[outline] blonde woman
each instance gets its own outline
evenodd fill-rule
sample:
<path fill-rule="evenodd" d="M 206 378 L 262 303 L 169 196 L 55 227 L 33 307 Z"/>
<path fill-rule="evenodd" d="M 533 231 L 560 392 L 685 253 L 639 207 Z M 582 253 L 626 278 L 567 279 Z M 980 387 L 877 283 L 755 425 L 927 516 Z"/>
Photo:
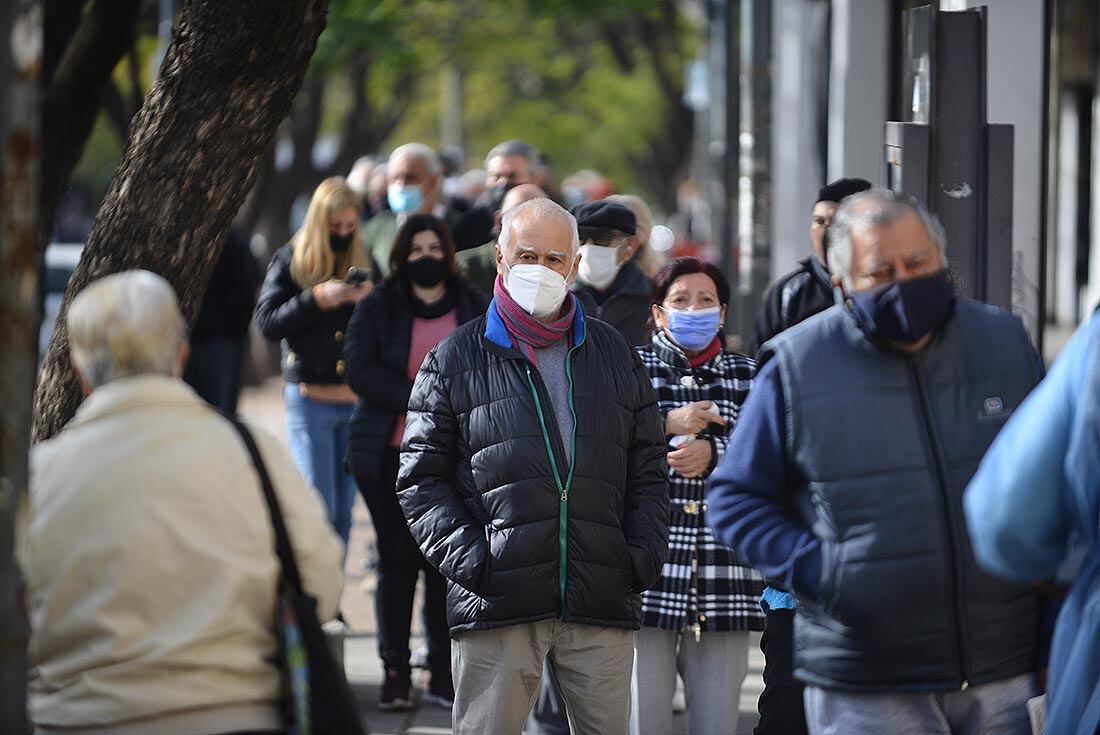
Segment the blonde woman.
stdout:
<path fill-rule="evenodd" d="M 256 310 L 257 323 L 265 338 L 281 340 L 289 445 L 299 469 L 324 498 L 333 527 L 347 545 L 356 486 L 344 463 L 349 419 L 356 397 L 346 382 L 343 343 L 347 324 L 356 304 L 372 291 L 370 263 L 359 230 L 361 200 L 340 176 L 325 179 L 314 192 L 303 225 L 288 244 L 275 253 L 267 273 Z"/>

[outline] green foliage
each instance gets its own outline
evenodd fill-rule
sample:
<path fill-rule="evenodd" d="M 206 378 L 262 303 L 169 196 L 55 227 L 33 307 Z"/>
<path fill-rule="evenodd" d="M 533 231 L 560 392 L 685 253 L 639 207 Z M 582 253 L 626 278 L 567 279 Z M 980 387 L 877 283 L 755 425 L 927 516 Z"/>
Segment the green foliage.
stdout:
<path fill-rule="evenodd" d="M 620 191 L 635 191 L 649 197 L 670 183 L 653 179 L 667 176 L 637 165 L 663 137 L 670 106 L 678 104 L 685 63 L 694 55 L 698 34 L 676 10 L 672 0 L 407 0 L 332 0 L 326 25 L 311 64 L 311 75 L 323 77 L 325 85 L 320 134 L 340 134 L 355 111 L 356 84 L 362 83 L 367 105 L 356 114 L 367 116 L 390 115 L 401 121 L 384 142 L 384 150 L 413 139 L 437 146 L 440 142 L 440 72 L 443 64 L 454 63 L 463 74 L 463 124 L 468 167 L 478 167 L 485 152 L 498 141 L 519 136 L 543 149 L 560 178 L 582 168 L 594 168 L 611 177 Z M 102 115 L 73 179 L 101 192 L 106 185 L 123 146 Z M 158 49 L 155 35 L 140 35 L 136 50 L 140 83 L 146 92 L 151 85 L 152 61 Z M 130 62 L 124 59 L 113 75 L 120 94 L 132 100 Z M 639 31 L 641 19 L 660 32 L 659 43 L 644 43 Z M 670 12 L 677 18 L 671 25 L 667 21 Z M 660 64 L 664 85 L 655 71 Z"/>
<path fill-rule="evenodd" d="M 657 84 L 652 65 L 638 62 L 639 50 L 624 21 L 637 14 L 652 13 L 653 3 L 643 0 L 621 0 L 599 4 L 575 0 L 554 0 L 519 4 L 504 2 L 472 3 L 447 40 L 426 32 L 415 47 L 425 69 L 436 69 L 448 54 L 464 73 L 464 103 L 463 120 L 469 168 L 480 164 L 480 157 L 497 141 L 517 137 L 526 139 L 546 153 L 560 177 L 582 168 L 595 168 L 612 177 L 619 189 L 649 193 L 668 182 L 642 181 L 630 158 L 643 157 L 651 143 L 662 135 L 669 100 Z M 414 139 L 434 145 L 439 143 L 440 88 L 438 75 L 431 74 L 423 80 L 403 121 L 387 142 L 390 146 Z M 678 86 L 682 84 L 683 68 L 694 49 L 694 33 L 683 23 L 667 31 L 675 36 L 671 45 L 683 50 L 679 57 L 662 59 Z M 614 56 L 606 40 L 607 28 L 620 29 L 632 64 L 628 72 Z M 417 4 L 421 6 L 460 7 L 464 2 Z"/>
<path fill-rule="evenodd" d="M 341 72 L 349 57 L 361 53 L 367 54 L 391 73 L 399 68 L 418 64 L 419 60 L 413 50 L 415 8 L 417 4 L 398 0 L 334 0 L 330 5 L 327 21 L 311 63 L 312 73 L 331 74 Z"/>
<path fill-rule="evenodd" d="M 71 178 L 74 185 L 87 191 L 91 202 L 99 202 L 106 192 L 122 152 L 122 148 L 118 135 L 113 129 L 105 114 L 101 113 L 86 144 L 84 152 Z"/>

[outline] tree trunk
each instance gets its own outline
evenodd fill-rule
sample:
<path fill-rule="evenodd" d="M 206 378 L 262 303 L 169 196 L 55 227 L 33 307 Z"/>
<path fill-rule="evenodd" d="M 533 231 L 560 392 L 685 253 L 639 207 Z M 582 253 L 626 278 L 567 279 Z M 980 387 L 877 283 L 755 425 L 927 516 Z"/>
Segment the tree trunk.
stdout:
<path fill-rule="evenodd" d="M 37 202 L 39 167 L 39 103 L 37 74 L 42 61 L 42 4 L 33 0 L 0 3 L 0 84 L 5 90 L 5 104 L 0 105 L 0 356 L 0 465 L 0 733 L 25 733 L 26 649 L 28 629 L 23 608 L 20 579 L 14 557 L 16 515 L 25 500 L 28 482 L 28 448 L 31 417 L 31 397 L 37 353 L 38 310 L 38 235 Z"/>
<path fill-rule="evenodd" d="M 68 287 L 35 396 L 35 441 L 53 436 L 73 415 L 81 397 L 69 360 L 65 316 L 70 299 L 96 278 L 121 270 L 141 268 L 160 273 L 174 285 L 186 318 L 193 320 L 230 223 L 252 183 L 259 162 L 300 86 L 323 25 L 328 0 L 185 0 L 178 29 L 154 85 L 132 126 L 130 140 L 97 217 L 79 264 Z"/>

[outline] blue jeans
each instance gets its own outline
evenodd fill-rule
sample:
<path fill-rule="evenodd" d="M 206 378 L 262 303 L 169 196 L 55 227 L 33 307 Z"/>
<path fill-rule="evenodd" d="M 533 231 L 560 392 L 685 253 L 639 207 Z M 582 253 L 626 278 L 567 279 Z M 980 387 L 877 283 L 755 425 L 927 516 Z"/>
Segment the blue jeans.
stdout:
<path fill-rule="evenodd" d="M 313 400 L 300 394 L 298 384 L 288 383 L 284 389 L 288 438 L 291 452 L 300 471 L 320 494 L 328 510 L 330 523 L 346 545 L 351 528 L 352 510 L 356 494 L 356 484 L 353 477 L 347 470 L 344 463 L 349 437 L 349 419 L 353 409 L 353 404 L 333 404 Z"/>

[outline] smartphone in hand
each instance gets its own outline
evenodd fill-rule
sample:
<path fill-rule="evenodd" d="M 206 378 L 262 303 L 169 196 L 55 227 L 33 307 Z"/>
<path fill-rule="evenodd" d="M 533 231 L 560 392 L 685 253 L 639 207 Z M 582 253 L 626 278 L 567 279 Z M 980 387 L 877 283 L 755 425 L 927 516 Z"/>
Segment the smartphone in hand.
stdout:
<path fill-rule="evenodd" d="M 351 285 L 361 285 L 370 279 L 370 270 L 354 266 L 353 266 L 348 269 L 348 271 L 344 278 L 344 282 Z"/>

